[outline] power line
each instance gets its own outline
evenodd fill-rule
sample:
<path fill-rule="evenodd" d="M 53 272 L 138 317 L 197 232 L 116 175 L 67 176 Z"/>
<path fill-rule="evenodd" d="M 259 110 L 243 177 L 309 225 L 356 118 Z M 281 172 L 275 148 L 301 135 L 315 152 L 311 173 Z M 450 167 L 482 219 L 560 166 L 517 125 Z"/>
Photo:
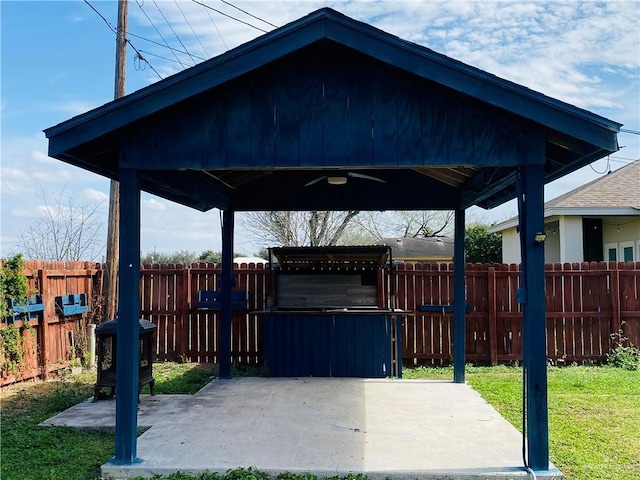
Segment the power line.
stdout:
<path fill-rule="evenodd" d="M 187 53 L 187 54 L 191 59 L 195 66 L 196 62 L 197 63 L 177 34 L 175 30 L 167 19 L 166 17 L 155 0 L 153 0 L 153 2 L 156 7 L 167 24 L 175 36 L 178 41 Z"/>
<path fill-rule="evenodd" d="M 275 28 L 279 28 L 276 25 L 250 13 L 240 8 L 225 0 L 219 0 L 223 3 L 232 7 L 233 8 L 238 10 L 253 18 L 263 22 Z"/>
<path fill-rule="evenodd" d="M 140 4 L 140 0 L 135 0 L 138 5 L 140 9 L 151 24 L 157 33 L 164 42 L 167 47 L 171 48 L 166 40 L 154 23 L 144 9 L 141 3 Z M 186 67 L 180 60 L 173 50 L 172 51 L 173 55 L 183 68 L 187 68 Z"/>
<path fill-rule="evenodd" d="M 206 57 L 210 57 L 209 53 L 208 52 L 199 37 L 196 33 L 194 29 L 184 13 L 177 0 L 174 0 L 174 2 L 181 13 L 183 17 L 189 26 L 193 34 L 199 43 L 201 47 L 205 53 Z"/>
<path fill-rule="evenodd" d="M 156 41 L 147 38 L 130 32 L 128 32 L 128 35 L 145 41 L 176 52 L 184 54 L 188 54 L 187 52 Z M 207 59 L 194 54 L 191 55 L 198 59 L 203 61 Z M 176 60 L 171 60 L 175 62 Z"/>
<path fill-rule="evenodd" d="M 620 129 L 621 134 L 622 133 L 625 133 L 637 135 L 640 135 L 640 131 L 625 129 Z"/>
<path fill-rule="evenodd" d="M 140 52 L 145 54 L 146 55 L 150 55 L 158 58 L 163 60 L 175 63 L 179 63 L 177 60 L 166 57 L 147 51 L 145 51 L 141 50 Z"/>
<path fill-rule="evenodd" d="M 217 26 L 216 22 L 215 21 L 211 15 L 210 11 L 207 8 L 205 11 L 213 24 L 222 42 L 225 47 L 225 50 L 228 50 L 228 47 L 220 31 Z"/>
<path fill-rule="evenodd" d="M 243 24 L 260 31 L 264 33 L 268 33 L 268 31 L 254 25 L 245 21 L 239 19 L 221 11 L 214 8 L 204 3 L 197 0 L 192 0 L 193 2 L 198 4 L 204 7 L 231 19 Z"/>
<path fill-rule="evenodd" d="M 142 56 L 140 52 L 133 44 L 128 38 L 125 38 L 125 42 L 130 45 L 132 49 L 136 52 L 136 59 L 143 61 L 151 68 L 158 77 L 162 80 L 163 78 L 149 62 Z M 117 36 L 120 35 L 116 29 L 88 0 L 84 0 L 85 3 L 101 18 L 112 32 Z"/>

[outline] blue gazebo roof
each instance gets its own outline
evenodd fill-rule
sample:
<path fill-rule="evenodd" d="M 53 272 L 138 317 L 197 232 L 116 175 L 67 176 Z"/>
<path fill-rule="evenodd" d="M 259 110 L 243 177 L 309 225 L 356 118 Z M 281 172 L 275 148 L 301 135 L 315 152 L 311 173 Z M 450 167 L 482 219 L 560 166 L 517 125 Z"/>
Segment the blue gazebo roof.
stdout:
<path fill-rule="evenodd" d="M 143 190 L 204 211 L 214 207 L 238 210 L 317 210 L 454 209 L 473 205 L 490 208 L 515 197 L 515 166 L 545 161 L 545 183 L 555 179 L 617 150 L 617 123 L 500 78 L 325 8 L 225 53 L 129 95 L 47 129 L 50 156 L 117 180 L 120 166 L 141 170 Z M 343 176 L 348 182 L 342 186 L 329 185 L 324 177 Z"/>

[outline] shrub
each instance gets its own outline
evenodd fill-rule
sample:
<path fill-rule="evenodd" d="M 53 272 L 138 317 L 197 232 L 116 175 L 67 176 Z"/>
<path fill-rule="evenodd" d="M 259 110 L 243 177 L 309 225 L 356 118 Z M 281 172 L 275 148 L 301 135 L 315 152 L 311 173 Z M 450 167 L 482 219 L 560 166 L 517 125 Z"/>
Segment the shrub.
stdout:
<path fill-rule="evenodd" d="M 629 343 L 621 328 L 618 333 L 610 334 L 616 345 L 611 352 L 607 354 L 607 362 L 611 365 L 615 367 L 633 371 L 640 370 L 640 349 Z"/>

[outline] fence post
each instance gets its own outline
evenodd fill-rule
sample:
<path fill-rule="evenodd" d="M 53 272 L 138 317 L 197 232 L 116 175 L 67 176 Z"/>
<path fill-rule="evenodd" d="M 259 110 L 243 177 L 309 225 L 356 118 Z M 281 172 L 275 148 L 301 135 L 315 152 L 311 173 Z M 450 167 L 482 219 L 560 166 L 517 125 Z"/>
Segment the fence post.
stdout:
<path fill-rule="evenodd" d="M 187 359 L 188 351 L 188 343 L 190 320 L 190 310 L 191 288 L 191 272 L 190 265 L 186 264 L 182 272 L 182 291 L 183 295 L 181 300 L 181 304 L 179 326 L 179 353 L 182 360 L 191 361 L 191 358 Z"/>
<path fill-rule="evenodd" d="M 46 380 L 48 376 L 48 369 L 49 365 L 48 358 L 49 354 L 48 349 L 49 336 L 48 329 L 48 321 L 51 314 L 50 303 L 49 286 L 47 272 L 43 269 L 38 269 L 38 283 L 40 287 L 40 292 L 45 303 L 41 324 L 39 341 L 40 347 L 41 379 Z"/>
<path fill-rule="evenodd" d="M 488 329 L 490 352 L 490 359 L 491 365 L 497 365 L 498 361 L 497 336 L 497 316 L 496 279 L 496 270 L 494 266 L 489 266 L 487 271 L 488 277 Z"/>
<path fill-rule="evenodd" d="M 611 262 L 609 263 L 611 278 L 611 290 L 610 288 L 612 307 L 611 334 L 615 334 L 619 333 L 622 326 L 621 323 L 620 300 L 620 272 L 617 262 Z M 610 341 L 609 350 L 611 350 L 612 346 Z"/>

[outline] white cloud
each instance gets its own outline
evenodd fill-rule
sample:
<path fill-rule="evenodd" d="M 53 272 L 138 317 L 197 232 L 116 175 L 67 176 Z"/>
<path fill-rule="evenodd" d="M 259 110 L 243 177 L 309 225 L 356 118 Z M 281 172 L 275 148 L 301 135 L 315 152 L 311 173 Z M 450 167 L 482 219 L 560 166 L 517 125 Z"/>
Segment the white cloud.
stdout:
<path fill-rule="evenodd" d="M 167 202 L 164 200 L 160 201 L 153 198 L 149 198 L 147 199 L 143 199 L 141 203 L 142 203 L 143 208 L 147 209 L 151 211 L 165 211 L 167 208 Z"/>
<path fill-rule="evenodd" d="M 109 203 L 109 195 L 102 191 L 91 188 L 87 188 L 83 190 L 84 196 L 88 200 L 94 202 L 102 202 Z"/>
<path fill-rule="evenodd" d="M 43 151 L 39 150 L 33 150 L 31 153 L 31 158 L 35 161 L 40 163 L 44 163 L 52 165 L 59 165 L 60 161 L 50 157 Z"/>
<path fill-rule="evenodd" d="M 16 208 L 11 210 L 12 216 L 19 218 L 34 219 L 39 218 L 44 211 L 41 206 L 37 206 L 32 208 Z"/>

